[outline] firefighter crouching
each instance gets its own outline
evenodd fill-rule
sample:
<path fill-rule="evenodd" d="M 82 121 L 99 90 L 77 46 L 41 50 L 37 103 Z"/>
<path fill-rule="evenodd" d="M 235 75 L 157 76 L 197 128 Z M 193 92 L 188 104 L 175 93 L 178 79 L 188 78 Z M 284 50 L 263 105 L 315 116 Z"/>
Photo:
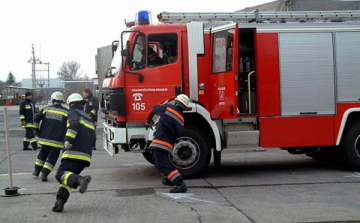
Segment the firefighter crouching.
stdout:
<path fill-rule="evenodd" d="M 35 169 L 33 173 L 34 176 L 39 176 L 41 170 L 41 178 L 43 182 L 48 180 L 48 176 L 54 167 L 57 161 L 61 151 L 64 146 L 64 139 L 66 131 L 66 126 L 68 114 L 68 109 L 62 106 L 61 103 L 64 103 L 64 95 L 60 92 L 54 92 L 51 96 L 51 100 L 53 105 L 43 108 L 35 117 L 34 122 L 35 128 L 35 132 L 38 136 L 38 142 L 41 146 L 41 149 L 35 162 Z M 40 122 L 41 122 L 41 126 L 38 130 Z"/>
<path fill-rule="evenodd" d="M 91 180 L 91 176 L 82 176 L 78 175 L 85 169 L 83 168 L 90 166 L 91 160 L 93 142 L 95 137 L 95 126 L 93 122 L 83 111 L 83 107 L 85 102 L 80 94 L 75 93 L 68 96 L 67 103 L 69 104 L 70 108 L 68 116 L 67 130 L 65 138 L 64 151 L 61 159 L 61 163 L 56 174 L 56 179 L 59 181 L 60 185 L 57 195 L 55 204 L 51 211 L 58 212 L 63 211 L 64 205 L 67 201 L 70 195 L 72 187 L 74 189 L 80 187 L 78 192 L 83 193 L 87 191 L 88 184 Z"/>
<path fill-rule="evenodd" d="M 95 128 L 97 125 L 98 114 L 99 106 L 99 102 L 97 98 L 93 95 L 91 90 L 89 88 L 85 88 L 83 91 L 83 97 L 86 98 L 86 103 L 84 108 L 84 112 L 92 119 L 95 125 Z M 96 136 L 94 140 L 93 150 L 96 150 Z"/>
<path fill-rule="evenodd" d="M 30 143 L 33 149 L 34 150 L 38 149 L 38 144 L 37 144 L 34 132 L 34 127 L 35 127 L 33 123 L 34 116 L 38 111 L 38 107 L 37 109 L 32 101 L 32 93 L 30 92 L 26 92 L 25 96 L 25 100 L 20 104 L 20 112 L 19 110 L 21 124 L 26 131 L 25 133 L 25 137 L 23 140 L 23 150 L 32 150 L 28 147 Z"/>
<path fill-rule="evenodd" d="M 149 147 L 151 149 L 153 149 L 153 156 L 154 162 L 156 167 L 164 178 L 161 183 L 165 185 L 171 186 L 175 185 L 176 187 L 170 190 L 170 193 L 183 193 L 187 191 L 187 188 L 185 184 L 181 175 L 174 165 L 168 160 L 169 153 L 172 153 L 173 148 L 174 144 L 178 137 L 180 137 L 183 130 L 184 125 L 184 121 L 183 112 L 187 107 L 189 103 L 189 97 L 183 94 L 179 94 L 175 99 L 175 106 L 169 103 L 162 105 L 156 105 L 153 109 L 153 114 L 161 116 L 160 117 L 159 121 L 156 125 L 156 132 L 153 140 Z M 149 125 L 153 125 L 152 116 L 147 122 Z"/>

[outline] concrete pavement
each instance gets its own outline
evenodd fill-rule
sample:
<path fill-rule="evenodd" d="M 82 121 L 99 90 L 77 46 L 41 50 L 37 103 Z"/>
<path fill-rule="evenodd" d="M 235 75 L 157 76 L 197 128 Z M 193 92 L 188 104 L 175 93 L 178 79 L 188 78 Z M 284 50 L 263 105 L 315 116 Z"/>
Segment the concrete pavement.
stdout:
<path fill-rule="evenodd" d="M 65 222 L 170 222 L 174 223 L 195 222 L 354 222 L 360 222 L 360 173 L 350 172 L 337 165 L 316 162 L 303 155 L 294 156 L 278 149 L 270 149 L 266 152 L 246 153 L 237 153 L 230 151 L 223 154 L 223 163 L 221 167 L 210 166 L 208 173 L 199 179 L 185 180 L 190 190 L 185 194 L 168 194 L 169 187 L 163 186 L 157 170 L 143 158 L 141 154 L 123 153 L 111 158 L 101 147 L 101 127 L 98 131 L 98 150 L 93 153 L 93 164 L 82 173 L 93 176 L 87 193 L 81 194 L 74 190 L 63 213 L 54 213 L 50 211 L 55 201 L 55 195 L 59 185 L 54 178 L 54 172 L 50 175 L 48 183 L 31 176 L 37 151 L 22 151 L 23 131 L 19 124 L 17 108 L 9 111 L 9 118 L 14 178 L 14 185 L 21 187 L 21 197 L 0 197 L 0 222 Z M 8 182 L 2 108 L 0 112 L 0 189 L 7 187 Z"/>

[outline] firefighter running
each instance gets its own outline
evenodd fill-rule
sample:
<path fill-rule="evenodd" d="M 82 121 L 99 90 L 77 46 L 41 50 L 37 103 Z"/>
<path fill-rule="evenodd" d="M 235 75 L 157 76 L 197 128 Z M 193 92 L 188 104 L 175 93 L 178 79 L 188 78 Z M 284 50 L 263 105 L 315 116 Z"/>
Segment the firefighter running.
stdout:
<path fill-rule="evenodd" d="M 84 112 L 92 119 L 95 125 L 95 128 L 97 125 L 98 113 L 99 107 L 99 103 L 98 99 L 94 96 L 93 95 L 91 90 L 87 88 L 83 90 L 83 97 L 86 98 L 86 103 L 84 108 Z M 96 136 L 94 140 L 93 150 L 96 150 Z"/>
<path fill-rule="evenodd" d="M 91 180 L 91 176 L 82 176 L 78 175 L 85 169 L 83 168 L 90 166 L 92 152 L 92 148 L 95 136 L 95 126 L 93 122 L 83 111 L 83 107 L 85 102 L 80 94 L 74 93 L 68 97 L 67 102 L 69 104 L 70 108 L 68 116 L 67 130 L 65 138 L 64 148 L 64 152 L 61 159 L 61 163 L 56 174 L 56 179 L 59 181 L 60 185 L 57 195 L 55 204 L 51 211 L 58 212 L 62 212 L 64 208 L 64 205 L 67 201 L 70 195 L 72 187 L 74 190 L 79 187 L 79 193 L 85 193 L 87 189 L 88 184 Z"/>
<path fill-rule="evenodd" d="M 187 107 L 189 103 L 189 97 L 183 94 L 179 94 L 175 99 L 175 106 L 169 103 L 162 105 L 156 105 L 153 109 L 153 114 L 160 116 L 160 120 L 156 125 L 156 131 L 154 139 L 150 145 L 149 149 L 153 149 L 154 154 L 153 156 L 154 162 L 156 167 L 164 178 L 161 183 L 165 185 L 171 186 L 175 185 L 175 188 L 171 189 L 169 193 L 183 193 L 187 191 L 187 188 L 185 184 L 181 175 L 174 165 L 169 161 L 169 153 L 172 153 L 173 147 L 176 140 L 181 134 L 183 130 L 184 124 L 183 112 Z M 153 125 L 152 116 L 147 122 L 149 125 Z"/>
<path fill-rule="evenodd" d="M 35 169 L 33 173 L 34 176 L 38 177 L 41 171 L 41 178 L 43 182 L 48 180 L 48 176 L 54 167 L 57 161 L 61 151 L 64 146 L 64 139 L 66 131 L 66 126 L 68 114 L 68 109 L 62 106 L 61 103 L 64 103 L 64 95 L 60 92 L 54 92 L 51 96 L 51 100 L 53 105 L 43 108 L 35 117 L 34 121 L 35 127 L 35 133 L 39 132 L 38 133 L 38 142 L 41 146 L 41 149 L 38 155 L 37 159 L 35 163 Z M 40 122 L 41 122 L 41 126 L 38 130 Z"/>
<path fill-rule="evenodd" d="M 25 96 L 25 100 L 20 104 L 20 112 L 19 110 L 21 124 L 26 131 L 25 132 L 25 137 L 23 140 L 23 150 L 32 150 L 28 147 L 30 143 L 34 151 L 35 150 L 36 150 L 38 146 L 36 140 L 34 132 L 34 126 L 35 128 L 33 121 L 35 114 L 38 108 L 36 108 L 34 103 L 32 101 L 32 93 L 30 92 L 26 92 Z"/>

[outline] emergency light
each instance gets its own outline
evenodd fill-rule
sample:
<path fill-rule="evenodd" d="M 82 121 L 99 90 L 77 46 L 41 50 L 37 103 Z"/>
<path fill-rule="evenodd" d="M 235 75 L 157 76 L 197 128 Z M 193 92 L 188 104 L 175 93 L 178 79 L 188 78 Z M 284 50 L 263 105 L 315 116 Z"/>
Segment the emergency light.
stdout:
<path fill-rule="evenodd" d="M 141 25 L 150 25 L 151 23 L 151 15 L 150 11 L 139 11 L 136 15 L 135 24 L 136 26 Z"/>

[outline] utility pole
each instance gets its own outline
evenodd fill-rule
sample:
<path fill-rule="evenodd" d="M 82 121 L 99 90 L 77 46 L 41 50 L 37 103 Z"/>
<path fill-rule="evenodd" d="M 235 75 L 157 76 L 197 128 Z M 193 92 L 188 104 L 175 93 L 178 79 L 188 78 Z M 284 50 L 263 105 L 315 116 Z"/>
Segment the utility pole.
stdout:
<path fill-rule="evenodd" d="M 41 61 L 37 58 L 36 60 L 35 57 L 34 44 L 32 44 L 32 58 L 30 58 L 29 63 L 32 63 L 32 88 L 35 89 L 36 89 L 36 71 L 35 66 L 37 63 L 41 64 Z"/>

